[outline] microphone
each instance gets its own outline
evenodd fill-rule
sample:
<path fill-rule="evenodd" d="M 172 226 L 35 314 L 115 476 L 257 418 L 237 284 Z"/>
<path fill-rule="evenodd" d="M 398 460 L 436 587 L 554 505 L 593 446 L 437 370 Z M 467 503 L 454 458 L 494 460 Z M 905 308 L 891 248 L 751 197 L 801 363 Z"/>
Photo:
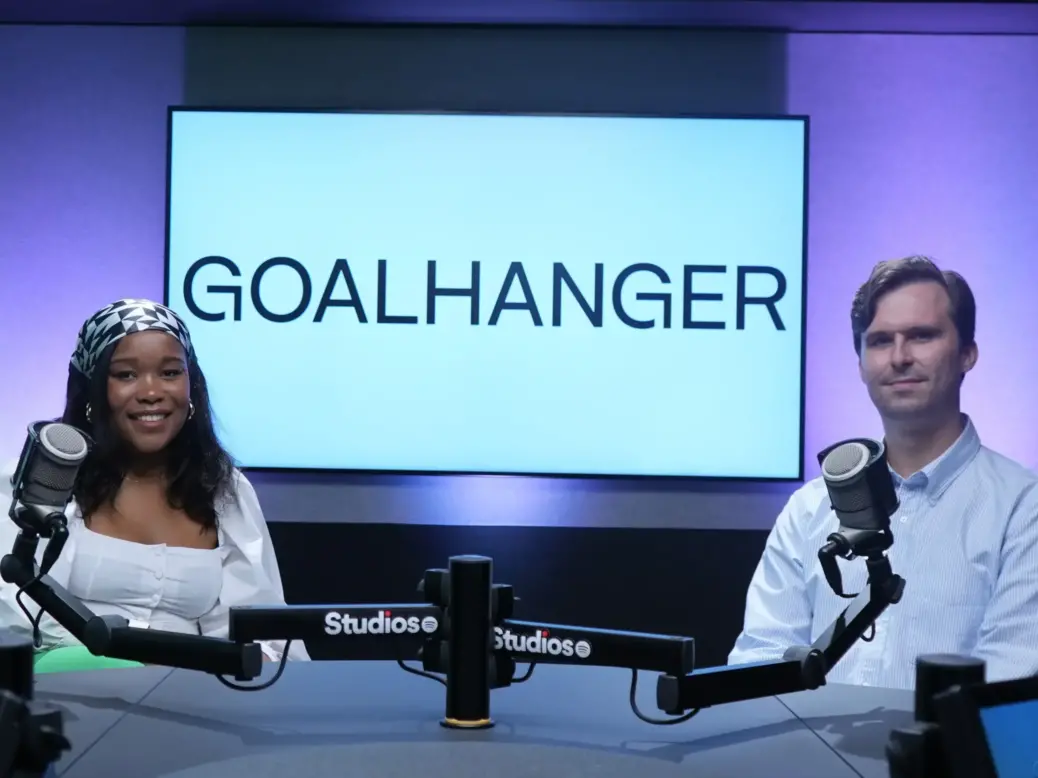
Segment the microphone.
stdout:
<path fill-rule="evenodd" d="M 840 533 L 851 531 L 881 531 L 889 528 L 891 515 L 897 510 L 898 502 L 887 462 L 884 443 L 875 440 L 862 438 L 848 440 L 833 445 L 818 454 L 823 479 L 826 485 L 832 506 L 840 522 Z"/>
<path fill-rule="evenodd" d="M 64 509 L 70 499 L 78 471 L 89 451 L 90 443 L 84 434 L 74 427 L 60 422 L 37 421 L 29 425 L 27 437 L 15 472 L 11 480 L 14 501 L 38 508 Z"/>
<path fill-rule="evenodd" d="M 28 433 L 15 472 L 11 480 L 13 491 L 8 517 L 24 532 L 50 539 L 40 564 L 42 573 L 48 572 L 59 556 L 67 539 L 67 522 L 64 511 L 70 500 L 79 469 L 89 453 L 91 441 L 75 427 L 59 422 L 36 421 L 28 426 Z"/>
<path fill-rule="evenodd" d="M 841 441 L 820 452 L 818 458 L 832 508 L 839 521 L 839 530 L 827 536 L 827 543 L 818 553 L 827 582 L 838 596 L 849 598 L 855 596 L 844 594 L 836 556 L 850 561 L 860 556 L 873 558 L 889 549 L 893 543 L 889 517 L 897 510 L 899 504 L 887 462 L 884 443 L 866 438 Z"/>

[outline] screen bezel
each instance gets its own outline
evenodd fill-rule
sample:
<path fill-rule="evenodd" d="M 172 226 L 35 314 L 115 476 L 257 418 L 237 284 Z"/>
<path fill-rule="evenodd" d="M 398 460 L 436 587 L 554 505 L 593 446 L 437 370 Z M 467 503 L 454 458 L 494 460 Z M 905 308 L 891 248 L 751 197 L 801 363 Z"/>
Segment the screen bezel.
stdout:
<path fill-rule="evenodd" d="M 934 697 L 935 707 L 948 762 L 957 778 L 999 778 L 980 712 L 986 708 L 990 708 L 1038 699 L 1038 676 L 1015 680 L 962 686 L 956 685 Z"/>
<path fill-rule="evenodd" d="M 798 483 L 804 481 L 806 440 L 806 349 L 807 331 L 810 117 L 799 114 L 680 113 L 548 111 L 498 111 L 455 109 L 420 110 L 407 109 L 391 110 L 385 109 L 306 107 L 199 106 L 169 105 L 167 113 L 166 149 L 166 191 L 163 272 L 163 304 L 170 304 L 170 247 L 172 188 L 173 127 L 176 114 L 197 113 L 227 114 L 236 113 L 286 114 L 352 114 L 394 116 L 493 116 L 717 120 L 780 121 L 800 123 L 803 129 L 802 242 L 801 250 L 800 377 L 798 460 L 796 474 L 788 477 L 770 476 L 718 476 L 675 474 L 548 472 L 521 471 L 422 469 L 389 469 L 247 466 L 243 470 L 259 473 L 341 474 L 399 476 L 448 476 L 469 475 L 592 480 L 619 480 L 635 482 L 742 483 Z"/>

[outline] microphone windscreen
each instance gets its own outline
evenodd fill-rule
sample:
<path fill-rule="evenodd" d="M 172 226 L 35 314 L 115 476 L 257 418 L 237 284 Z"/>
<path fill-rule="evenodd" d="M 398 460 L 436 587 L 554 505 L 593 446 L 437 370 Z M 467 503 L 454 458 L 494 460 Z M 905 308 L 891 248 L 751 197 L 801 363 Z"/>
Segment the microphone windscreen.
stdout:
<path fill-rule="evenodd" d="M 36 437 L 36 445 L 27 446 L 26 455 L 30 458 L 19 471 L 21 483 L 14 486 L 20 491 L 19 498 L 22 503 L 29 505 L 64 507 L 69 501 L 78 471 L 89 451 L 89 444 L 85 436 L 75 427 L 62 423 L 36 423 L 30 428 L 29 435 Z"/>
<path fill-rule="evenodd" d="M 886 459 L 884 445 L 876 440 L 861 438 L 840 442 L 819 456 L 823 480 L 826 486 L 832 508 L 839 519 L 842 528 L 869 531 L 881 531 L 889 528 L 889 519 L 898 504 L 895 487 Z"/>
<path fill-rule="evenodd" d="M 852 441 L 839 446 L 832 450 L 825 458 L 822 464 L 822 473 L 824 478 L 829 481 L 839 481 L 854 477 L 868 466 L 871 456 L 871 452 L 865 444 L 857 441 Z"/>

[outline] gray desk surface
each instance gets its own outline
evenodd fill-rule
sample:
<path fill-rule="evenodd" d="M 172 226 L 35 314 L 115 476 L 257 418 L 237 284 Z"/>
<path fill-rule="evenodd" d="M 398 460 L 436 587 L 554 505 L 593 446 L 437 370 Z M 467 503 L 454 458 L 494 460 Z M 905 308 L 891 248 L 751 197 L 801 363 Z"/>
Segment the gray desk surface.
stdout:
<path fill-rule="evenodd" d="M 914 692 L 910 691 L 833 685 L 809 692 L 803 692 L 778 698 L 809 728 L 839 754 L 853 769 L 866 778 L 889 778 L 889 769 L 886 762 L 885 749 L 891 730 L 910 724 L 914 719 Z"/>
<path fill-rule="evenodd" d="M 72 748 L 54 766 L 59 774 L 77 760 L 114 727 L 123 716 L 174 671 L 168 668 L 150 667 L 123 671 L 104 671 L 45 674 L 37 676 L 34 693 L 36 700 L 55 706 L 63 711 L 65 731 L 70 737 Z"/>
<path fill-rule="evenodd" d="M 779 698 L 766 698 L 705 710 L 690 721 L 676 726 L 655 726 L 639 721 L 628 706 L 630 671 L 541 665 L 528 682 L 492 692 L 491 707 L 497 727 L 477 732 L 452 731 L 438 725 L 444 711 L 444 686 L 403 672 L 394 662 L 311 663 L 289 663 L 282 678 L 270 689 L 253 693 L 232 691 L 205 674 L 156 668 L 111 670 L 39 676 L 36 697 L 66 710 L 66 732 L 76 749 L 58 764 L 58 773 L 73 778 L 131 775 L 141 778 L 227 776 L 261 775 L 263 762 L 271 763 L 269 774 L 345 775 L 352 759 L 358 774 L 403 775 L 421 771 L 430 776 L 478 774 L 494 764 L 496 775 L 511 778 L 535 775 L 628 774 L 637 768 L 639 778 L 693 775 L 699 778 L 782 778 L 791 774 L 801 778 L 888 778 L 883 749 L 890 729 L 911 718 L 911 693 L 838 687 Z M 655 673 L 639 675 L 638 704 L 644 714 L 655 717 Z M 513 757 L 521 750 L 530 760 Z"/>

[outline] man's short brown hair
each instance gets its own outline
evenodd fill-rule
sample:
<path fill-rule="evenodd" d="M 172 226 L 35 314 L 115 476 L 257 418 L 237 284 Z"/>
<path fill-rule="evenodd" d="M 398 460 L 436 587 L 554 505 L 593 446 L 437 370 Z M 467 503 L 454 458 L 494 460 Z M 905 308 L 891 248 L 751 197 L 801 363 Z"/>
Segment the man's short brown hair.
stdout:
<path fill-rule="evenodd" d="M 916 255 L 899 259 L 880 262 L 873 269 L 868 280 L 858 289 L 851 306 L 851 320 L 855 351 L 861 357 L 861 340 L 874 318 L 877 306 L 882 297 L 896 289 L 911 283 L 929 281 L 940 284 L 948 293 L 950 300 L 950 316 L 956 328 L 961 348 L 973 345 L 975 337 L 976 307 L 975 299 L 969 285 L 961 275 L 953 271 L 942 271 L 931 258 Z"/>

